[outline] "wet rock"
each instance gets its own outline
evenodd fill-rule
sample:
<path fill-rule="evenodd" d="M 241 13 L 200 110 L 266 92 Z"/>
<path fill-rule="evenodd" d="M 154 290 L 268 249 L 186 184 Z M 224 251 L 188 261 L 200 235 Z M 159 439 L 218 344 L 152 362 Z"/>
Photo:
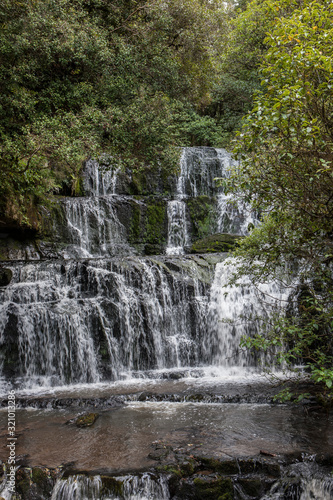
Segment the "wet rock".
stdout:
<path fill-rule="evenodd" d="M 31 479 L 35 487 L 36 491 L 47 498 L 51 495 L 53 487 L 53 482 L 50 476 L 50 472 L 38 467 L 32 468 Z"/>
<path fill-rule="evenodd" d="M 191 253 L 198 253 L 221 252 L 227 252 L 234 249 L 237 245 L 237 241 L 243 236 L 221 233 L 208 236 L 205 238 L 194 242 L 191 248 Z"/>
<path fill-rule="evenodd" d="M 12 276 L 12 272 L 10 269 L 4 268 L 0 268 L 0 286 L 6 286 L 11 282 Z"/>
<path fill-rule="evenodd" d="M 197 460 L 201 463 L 203 467 L 210 469 L 221 474 L 230 475 L 239 474 L 239 468 L 238 464 L 236 460 L 230 460 L 222 461 L 212 458 L 201 457 L 197 457 Z"/>
<path fill-rule="evenodd" d="M 213 479 L 209 477 L 204 478 L 206 479 L 199 478 L 195 478 L 193 482 L 194 486 L 194 494 L 193 499 L 198 500 L 233 500 L 234 497 L 233 492 L 233 485 L 231 479 Z"/>
<path fill-rule="evenodd" d="M 151 460 L 161 461 L 167 457 L 174 450 L 171 446 L 159 441 L 159 442 L 152 443 L 153 451 L 149 453 L 148 458 L 153 459 Z"/>
<path fill-rule="evenodd" d="M 242 474 L 250 474 L 255 472 L 256 468 L 256 462 L 254 459 L 250 458 L 248 459 L 242 459 L 238 460 L 239 469 Z"/>
<path fill-rule="evenodd" d="M 88 427 L 92 426 L 95 422 L 99 416 L 99 414 L 97 413 L 89 413 L 81 416 L 77 419 L 75 423 L 77 427 L 81 428 Z"/>
<path fill-rule="evenodd" d="M 259 498 L 263 495 L 264 491 L 263 482 L 258 478 L 240 478 L 238 482 L 244 492 L 251 497 Z"/>
<path fill-rule="evenodd" d="M 28 472 L 24 469 L 19 469 L 16 473 L 16 491 L 25 498 L 25 496 L 28 492 L 31 486 L 30 479 Z"/>
<path fill-rule="evenodd" d="M 117 478 L 110 476 L 101 476 L 102 487 L 101 491 L 102 495 L 108 495 L 112 494 L 113 495 L 122 496 L 123 492 L 123 482 L 118 478 Z"/>
<path fill-rule="evenodd" d="M 333 465 L 333 454 L 326 454 L 323 453 L 316 455 L 315 460 L 319 465 L 332 467 Z"/>
<path fill-rule="evenodd" d="M 277 478 L 281 476 L 281 472 L 280 465 L 276 463 L 270 462 L 260 462 L 260 466 L 258 463 L 257 468 L 257 469 L 269 476 Z"/>

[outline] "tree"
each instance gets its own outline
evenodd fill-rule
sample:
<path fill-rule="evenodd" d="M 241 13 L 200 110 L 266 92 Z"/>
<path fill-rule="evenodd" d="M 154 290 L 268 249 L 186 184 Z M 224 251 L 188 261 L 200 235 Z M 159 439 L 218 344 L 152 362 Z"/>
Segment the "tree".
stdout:
<path fill-rule="evenodd" d="M 254 108 L 245 119 L 235 151 L 241 162 L 231 177 L 229 187 L 260 213 L 262 223 L 241 244 L 237 254 L 240 266 L 237 274 L 250 273 L 254 283 L 273 278 L 296 283 L 293 293 L 294 307 L 290 306 L 287 316 L 279 314 L 273 326 L 257 338 L 243 342 L 249 347 L 268 349 L 277 344 L 290 347 L 279 355 L 289 366 L 300 361 L 305 364 L 313 380 L 321 386 L 323 392 L 332 396 L 333 372 L 332 368 L 333 354 L 333 293 L 332 289 L 333 235 L 333 154 L 333 81 L 332 77 L 333 49 L 331 41 L 333 34 L 333 8 L 331 2 L 324 0 L 303 0 L 288 14 L 276 19 L 276 27 L 269 32 L 265 42 L 269 47 L 261 68 L 264 90 L 256 95 Z M 263 2 L 278 11 L 281 2 Z"/>
<path fill-rule="evenodd" d="M 71 183 L 74 195 L 79 185 L 78 181 L 83 160 L 90 156 L 98 156 L 102 152 L 112 156 L 119 164 L 132 168 L 161 168 L 171 172 L 178 166 L 179 146 L 194 142 L 206 144 L 215 142 L 219 132 L 215 119 L 204 115 L 204 108 L 209 100 L 210 84 L 215 70 L 213 59 L 215 53 L 216 37 L 224 11 L 223 2 L 203 0 L 127 0 L 57 0 L 3 0 L 0 9 L 0 108 L 0 211 L 6 217 L 31 226 L 33 207 L 52 193 L 59 191 L 64 183 Z"/>

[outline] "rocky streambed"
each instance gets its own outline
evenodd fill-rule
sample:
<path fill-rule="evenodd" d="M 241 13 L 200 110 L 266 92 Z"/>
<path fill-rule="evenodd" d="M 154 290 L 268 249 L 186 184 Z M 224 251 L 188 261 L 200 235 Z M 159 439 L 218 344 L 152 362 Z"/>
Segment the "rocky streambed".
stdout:
<path fill-rule="evenodd" d="M 278 389 L 259 377 L 240 378 L 222 382 L 187 376 L 182 379 L 149 380 L 132 383 L 97 384 L 95 388 L 84 386 L 45 391 L 34 396 L 26 392 L 18 395 L 16 417 L 17 447 L 16 496 L 10 496 L 5 488 L 0 494 L 6 499 L 139 499 L 143 500 L 220 499 L 287 499 L 300 500 L 333 498 L 333 417 L 309 401 L 300 406 L 274 403 L 273 398 Z M 3 445 L 0 456 L 4 463 L 7 459 L 8 449 Z M 7 425 L 1 425 L 2 442 L 6 441 Z M 6 407 L 3 399 L 2 422 L 6 422 Z"/>

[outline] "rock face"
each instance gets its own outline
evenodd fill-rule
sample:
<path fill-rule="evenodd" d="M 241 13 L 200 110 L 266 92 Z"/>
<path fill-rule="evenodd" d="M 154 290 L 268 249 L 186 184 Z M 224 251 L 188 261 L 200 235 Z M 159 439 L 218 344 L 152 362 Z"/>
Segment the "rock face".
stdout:
<path fill-rule="evenodd" d="M 7 286 L 11 282 L 12 276 L 12 272 L 10 269 L 4 268 L 0 268 L 0 286 Z"/>
<path fill-rule="evenodd" d="M 40 231 L 21 231 L 17 228 L 10 228 L 5 224 L 0 233 L 0 259 L 5 260 L 28 260 L 62 258 L 83 258 L 100 256 L 176 254 L 189 253 L 194 242 L 218 233 L 246 234 L 248 224 L 253 223 L 253 215 L 248 213 L 245 207 L 234 207 L 215 179 L 226 177 L 232 161 L 230 156 L 224 149 L 204 148 L 184 148 L 181 159 L 179 176 L 164 178 L 156 170 L 133 174 L 116 170 L 106 158 L 100 165 L 92 159 L 86 162 L 82 184 L 81 197 L 71 197 L 55 196 L 50 200 L 47 208 L 39 206 L 35 217 L 39 222 Z"/>
<path fill-rule="evenodd" d="M 218 233 L 219 234 L 214 234 L 200 240 L 196 240 L 193 244 L 191 248 L 191 253 L 196 253 L 227 252 L 234 249 L 237 245 L 237 243 L 241 237 L 237 235 Z"/>
<path fill-rule="evenodd" d="M 305 498 L 331 499 L 333 491 L 333 483 L 328 474 L 328 470 L 319 471 L 315 464 L 307 462 L 301 463 L 297 460 L 290 462 L 287 457 L 280 456 L 278 461 L 266 460 L 255 457 L 239 460 L 234 459 L 222 461 L 210 458 L 183 454 L 168 449 L 162 458 L 163 463 L 148 472 L 141 472 L 118 475 L 108 475 L 104 473 L 92 475 L 84 472 L 74 474 L 69 471 L 64 471 L 39 467 L 19 469 L 16 474 L 17 498 L 24 500 L 43 500 L 51 498 L 55 500 L 72 499 L 116 499 L 149 498 L 161 500 L 236 500 L 240 498 L 256 500 L 273 498 L 291 500 L 301 500 Z M 173 462 L 166 463 L 171 452 L 174 456 Z M 326 472 L 327 476 L 325 480 L 319 475 Z"/>

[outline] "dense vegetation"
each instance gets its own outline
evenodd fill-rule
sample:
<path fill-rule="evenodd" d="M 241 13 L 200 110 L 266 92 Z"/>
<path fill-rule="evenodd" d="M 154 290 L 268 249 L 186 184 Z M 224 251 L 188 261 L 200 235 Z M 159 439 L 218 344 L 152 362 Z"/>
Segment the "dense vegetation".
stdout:
<path fill-rule="evenodd" d="M 289 365 L 304 363 L 312 379 L 321 386 L 321 393 L 332 399 L 333 373 L 333 293 L 332 289 L 333 235 L 333 174 L 332 170 L 333 132 L 333 83 L 332 76 L 333 54 L 333 5 L 327 0 L 309 1 L 311 0 L 285 2 L 255 2 L 262 10 L 264 19 L 268 8 L 279 13 L 283 8 L 288 7 L 275 21 L 264 42 L 267 47 L 261 66 L 261 76 L 264 89 L 256 95 L 254 107 L 245 120 L 237 144 L 236 152 L 241 160 L 241 165 L 232 175 L 229 187 L 252 206 L 261 216 L 262 224 L 243 241 L 237 254 L 240 262 L 239 274 L 250 274 L 255 284 L 273 277 L 292 287 L 294 306 L 290 305 L 287 316 L 279 314 L 262 335 L 243 341 L 246 347 L 268 350 L 281 345 L 289 347 L 280 351 L 280 361 Z"/>
<path fill-rule="evenodd" d="M 211 100 L 211 90 L 217 78 L 217 63 L 228 10 L 223 2 L 204 0 L 113 0 L 3 0 L 0 9 L 0 103 L 1 109 L 0 132 L 1 136 L 0 183 L 1 212 L 9 218 L 28 225 L 32 223 L 31 207 L 48 194 L 69 186 L 74 194 L 79 192 L 79 176 L 83 159 L 103 153 L 113 156 L 113 161 L 129 168 L 160 168 L 170 170 L 176 168 L 179 151 L 178 146 L 196 144 L 220 144 L 224 134 L 215 117 L 208 114 L 207 107 Z"/>

